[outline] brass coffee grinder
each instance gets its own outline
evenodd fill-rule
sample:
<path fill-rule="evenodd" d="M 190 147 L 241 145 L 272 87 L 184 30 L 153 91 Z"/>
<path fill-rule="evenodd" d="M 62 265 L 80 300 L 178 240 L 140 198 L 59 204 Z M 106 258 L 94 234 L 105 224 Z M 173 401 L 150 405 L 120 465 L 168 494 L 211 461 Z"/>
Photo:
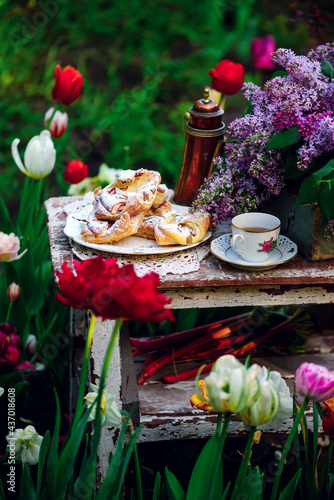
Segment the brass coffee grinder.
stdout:
<path fill-rule="evenodd" d="M 189 120 L 186 125 L 186 141 L 182 165 L 175 189 L 172 201 L 177 204 L 189 206 L 194 201 L 205 178 L 211 173 L 212 167 L 212 158 L 218 154 L 218 149 L 223 143 L 223 139 L 225 126 L 221 119 L 224 112 L 215 101 L 209 98 L 209 88 L 204 89 L 204 98 L 197 100 L 193 107 L 189 109 Z"/>

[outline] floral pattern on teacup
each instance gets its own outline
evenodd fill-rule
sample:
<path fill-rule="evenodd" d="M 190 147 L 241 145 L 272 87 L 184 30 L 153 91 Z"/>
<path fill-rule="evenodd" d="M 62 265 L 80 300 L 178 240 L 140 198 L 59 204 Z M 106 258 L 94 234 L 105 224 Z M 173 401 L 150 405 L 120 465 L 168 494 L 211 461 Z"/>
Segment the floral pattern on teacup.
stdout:
<path fill-rule="evenodd" d="M 258 243 L 261 248 L 256 251 L 261 252 L 269 253 L 272 251 L 273 251 L 277 244 L 277 239 L 273 240 L 275 239 L 272 237 L 268 240 L 262 243 Z"/>

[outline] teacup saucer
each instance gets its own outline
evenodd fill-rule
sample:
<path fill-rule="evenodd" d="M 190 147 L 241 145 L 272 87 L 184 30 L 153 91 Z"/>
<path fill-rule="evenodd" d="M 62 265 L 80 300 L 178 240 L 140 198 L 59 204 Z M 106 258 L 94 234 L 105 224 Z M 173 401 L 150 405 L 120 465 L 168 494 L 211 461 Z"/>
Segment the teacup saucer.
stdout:
<path fill-rule="evenodd" d="M 272 269 L 278 265 L 287 262 L 297 255 L 297 245 L 285 236 L 280 235 L 276 247 L 272 252 L 270 256 L 266 261 L 258 263 L 254 262 L 247 262 L 231 248 L 230 241 L 232 234 L 228 233 L 217 238 L 212 241 L 210 247 L 210 251 L 218 258 L 227 262 L 233 266 L 242 270 L 259 271 Z"/>

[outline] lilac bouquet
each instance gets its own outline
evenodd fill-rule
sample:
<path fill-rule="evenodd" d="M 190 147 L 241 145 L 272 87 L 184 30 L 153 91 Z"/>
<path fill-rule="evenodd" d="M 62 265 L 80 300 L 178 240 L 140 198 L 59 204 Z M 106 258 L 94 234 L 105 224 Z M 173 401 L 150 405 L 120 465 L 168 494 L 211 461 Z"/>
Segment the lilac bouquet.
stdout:
<path fill-rule="evenodd" d="M 229 125 L 228 134 L 230 138 L 225 147 L 225 156 L 214 158 L 215 168 L 211 176 L 204 181 L 193 207 L 207 210 L 211 213 L 214 227 L 231 215 L 242 213 L 256 208 L 264 201 L 279 194 L 286 183 L 292 179 L 299 182 L 297 204 L 318 204 L 324 220 L 330 229 L 334 227 L 334 46 L 334 42 L 319 46 L 304 56 L 297 56 L 291 49 L 278 49 L 272 55 L 272 61 L 282 67 L 286 71 L 277 71 L 265 85 L 263 90 L 253 83 L 246 83 L 243 87 L 245 97 L 249 100 L 249 112 L 243 117 L 235 120 Z"/>

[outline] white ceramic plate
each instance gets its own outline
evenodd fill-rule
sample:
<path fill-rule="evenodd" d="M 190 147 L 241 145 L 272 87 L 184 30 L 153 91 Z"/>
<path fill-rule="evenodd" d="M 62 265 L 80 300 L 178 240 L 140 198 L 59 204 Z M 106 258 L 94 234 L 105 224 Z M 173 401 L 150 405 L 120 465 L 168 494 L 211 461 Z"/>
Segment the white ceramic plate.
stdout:
<path fill-rule="evenodd" d="M 247 262 L 231 248 L 230 241 L 233 234 L 229 233 L 221 236 L 213 240 L 210 245 L 210 251 L 218 258 L 227 262 L 235 267 L 243 270 L 256 271 L 269 270 L 292 259 L 298 253 L 297 245 L 288 238 L 284 236 L 280 235 L 276 247 L 272 252 L 269 258 L 265 262 L 257 263 Z"/>
<path fill-rule="evenodd" d="M 125 255 L 134 255 L 138 254 L 147 255 L 152 255 L 172 253 L 190 249 L 208 240 L 212 234 L 209 230 L 203 240 L 197 243 L 187 246 L 179 245 L 159 246 L 157 242 L 154 240 L 133 236 L 127 237 L 117 242 L 110 244 L 97 244 L 84 241 L 81 236 L 81 230 L 85 223 L 81 219 L 86 219 L 92 210 L 92 206 L 86 206 L 81 210 L 67 217 L 64 233 L 75 242 L 83 246 L 100 251 L 120 254 Z M 172 209 L 178 213 L 184 213 L 188 211 L 188 207 L 183 207 L 172 204 Z"/>

